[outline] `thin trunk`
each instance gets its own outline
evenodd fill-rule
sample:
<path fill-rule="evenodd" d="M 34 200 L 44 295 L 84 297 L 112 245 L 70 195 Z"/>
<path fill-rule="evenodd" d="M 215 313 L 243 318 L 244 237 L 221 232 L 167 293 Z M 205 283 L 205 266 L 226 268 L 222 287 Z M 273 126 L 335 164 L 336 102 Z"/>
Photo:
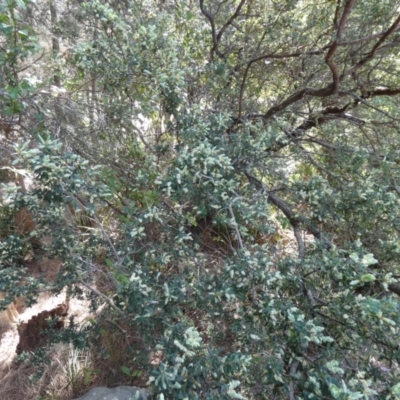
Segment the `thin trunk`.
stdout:
<path fill-rule="evenodd" d="M 88 92 L 89 116 L 89 124 L 90 132 L 93 136 L 94 132 L 95 122 L 95 115 L 97 103 L 96 83 L 97 83 L 96 75 L 94 72 L 91 74 L 90 89 L 90 96 Z M 97 24 L 97 20 L 95 23 L 95 27 L 93 35 L 93 43 L 96 43 L 98 39 Z"/>
<path fill-rule="evenodd" d="M 55 0 L 50 0 L 51 25 L 52 37 L 52 43 L 53 59 L 56 59 L 60 51 L 60 44 L 57 32 L 58 17 L 56 5 Z M 58 73 L 55 73 L 53 78 L 54 80 L 54 85 L 58 87 L 61 87 L 61 79 Z M 56 72 L 59 72 L 58 69 L 57 67 Z"/>

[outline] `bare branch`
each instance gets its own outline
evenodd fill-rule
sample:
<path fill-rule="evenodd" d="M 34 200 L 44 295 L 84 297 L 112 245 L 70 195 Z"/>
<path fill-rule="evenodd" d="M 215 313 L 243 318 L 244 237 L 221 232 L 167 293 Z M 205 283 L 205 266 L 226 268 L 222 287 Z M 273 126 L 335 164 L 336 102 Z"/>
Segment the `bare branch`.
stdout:
<path fill-rule="evenodd" d="M 350 95 L 354 97 L 360 102 L 364 104 L 368 107 L 373 109 L 378 112 L 386 116 L 391 119 L 396 121 L 400 121 L 400 118 L 394 117 L 381 109 L 370 104 L 364 99 L 351 92 L 344 92 L 342 93 Z"/>
<path fill-rule="evenodd" d="M 239 246 L 240 249 L 242 250 L 244 246 L 243 247 L 243 243 L 238 226 L 236 220 L 232 207 L 232 204 L 236 201 L 242 198 L 239 197 L 234 198 L 228 207 L 229 209 L 232 220 L 236 234 L 238 240 Z"/>
<path fill-rule="evenodd" d="M 328 238 L 308 221 L 304 218 L 295 215 L 291 207 L 283 200 L 277 196 L 271 191 L 267 189 L 263 182 L 257 178 L 249 171 L 244 171 L 244 173 L 248 179 L 258 190 L 262 190 L 267 196 L 268 201 L 282 211 L 282 212 L 291 224 L 294 231 L 295 235 L 298 245 L 299 255 L 303 253 L 305 248 L 304 246 L 304 242 L 301 236 L 295 234 L 300 229 L 300 225 L 303 224 L 308 231 L 316 238 L 321 241 L 326 249 L 330 249 L 332 245 Z"/>
<path fill-rule="evenodd" d="M 269 59 L 280 59 L 295 58 L 303 56 L 303 57 L 323 54 L 325 50 L 329 49 L 332 45 L 326 45 L 319 50 L 309 51 L 300 51 L 289 53 L 269 53 L 258 56 L 250 60 L 247 64 L 242 79 L 239 98 L 239 112 L 238 110 L 239 117 L 241 116 L 245 85 L 249 71 L 253 64 L 257 62 Z M 387 31 L 354 40 L 342 42 L 337 42 L 337 47 L 347 46 L 372 40 L 379 37 L 383 37 L 387 32 Z M 335 89 L 335 86 L 330 85 L 322 89 L 312 89 L 310 88 L 306 89 L 308 94 L 318 97 L 325 97 L 331 95 Z M 339 77 L 339 83 L 343 78 L 349 74 L 351 74 L 356 71 L 351 69 Z M 293 100 L 295 95 L 299 93 L 298 92 L 288 97 Z M 392 32 L 400 29 L 400 26 L 396 26 Z M 398 94 L 398 92 L 391 94 L 388 91 L 387 95 L 391 95 Z M 279 110 L 279 111 L 284 108 L 283 103 Z M 297 101 L 296 99 L 289 105 Z M 267 112 L 272 112 L 272 109 Z"/>
<path fill-rule="evenodd" d="M 25 66 L 18 70 L 17 72 L 20 73 L 28 69 L 34 65 L 39 61 L 42 59 L 45 54 L 44 50 L 41 55 L 36 59 L 28 65 Z"/>
<path fill-rule="evenodd" d="M 119 262 L 120 262 L 120 258 L 116 249 L 111 239 L 105 230 L 102 224 L 99 220 L 95 214 L 94 213 L 93 218 L 102 232 L 104 236 L 108 242 L 114 254 L 118 261 Z M 83 200 L 82 200 L 77 196 L 73 196 L 74 198 L 83 210 L 87 210 L 87 208 Z"/>
<path fill-rule="evenodd" d="M 317 50 L 305 51 L 300 51 L 285 53 L 275 53 L 275 52 L 264 54 L 253 58 L 247 63 L 250 64 L 267 59 L 275 59 L 296 58 L 301 56 L 305 56 L 321 55 L 324 51 L 329 49 L 333 44 L 328 44 Z M 368 41 L 384 36 L 388 31 L 384 31 L 382 32 L 352 40 L 340 42 L 336 42 L 338 47 L 344 47 L 362 43 Z M 400 29 L 400 26 L 396 26 L 392 32 L 392 33 Z"/>
<path fill-rule="evenodd" d="M 400 14 L 392 25 L 381 37 L 375 45 L 372 50 L 369 57 L 372 58 L 381 45 L 387 38 L 390 34 L 391 34 L 399 27 L 400 23 Z"/>
<path fill-rule="evenodd" d="M 332 73 L 333 78 L 332 89 L 332 93 L 336 93 L 339 87 L 340 77 L 339 72 L 337 66 L 333 60 L 333 57 L 338 47 L 338 43 L 342 35 L 347 19 L 354 4 L 355 0 L 348 0 L 345 5 L 343 13 L 337 29 L 336 37 L 334 41 L 330 47 L 326 56 L 325 61 L 329 67 Z M 340 4 L 339 1 L 338 8 Z"/>
<path fill-rule="evenodd" d="M 340 39 L 342 35 L 349 14 L 354 4 L 355 0 L 348 0 L 346 4 L 340 21 L 338 25 L 336 40 L 331 44 L 325 46 L 321 49 L 313 51 L 299 51 L 290 53 L 269 53 L 255 57 L 248 62 L 244 71 L 240 89 L 238 114 L 240 119 L 242 113 L 244 92 L 249 71 L 254 63 L 267 59 L 275 59 L 292 58 L 304 56 L 321 55 L 325 50 L 329 49 L 325 59 L 327 64 L 331 70 L 333 77 L 333 82 L 325 87 L 320 89 L 306 88 L 297 91 L 291 95 L 279 104 L 272 107 L 267 111 L 264 118 L 267 120 L 277 113 L 285 109 L 291 105 L 301 100 L 304 96 L 308 95 L 316 97 L 327 97 L 337 92 L 339 87 L 339 83 L 347 76 L 352 74 L 369 60 L 372 59 L 382 44 L 390 34 L 400 29 L 400 15 L 388 30 L 379 33 L 354 40 L 340 43 Z M 333 61 L 333 57 L 338 47 L 351 45 L 371 40 L 378 37 L 380 38 L 372 50 L 367 56 L 341 75 L 340 76 L 337 66 Z M 392 92 L 387 90 L 388 95 L 393 95 L 398 94 L 397 89 Z M 376 91 L 376 95 L 385 94 Z"/>
<path fill-rule="evenodd" d="M 338 148 L 334 146 L 329 143 L 319 139 L 312 137 L 308 137 L 304 139 L 301 140 L 317 144 L 330 150 L 336 151 L 337 149 Z"/>
<path fill-rule="evenodd" d="M 290 400 L 294 400 L 296 399 L 295 394 L 294 382 L 293 378 L 297 371 L 297 369 L 299 365 L 299 361 L 296 360 L 292 362 L 289 371 L 289 375 L 291 379 L 289 386 L 289 398 Z"/>
<path fill-rule="evenodd" d="M 340 117 L 344 119 L 349 119 L 345 117 L 345 112 L 349 107 L 352 103 L 349 103 L 342 107 L 327 107 L 319 112 L 315 115 L 311 116 L 296 128 L 289 132 L 287 132 L 287 136 L 292 139 L 297 139 L 313 128 L 324 124 L 333 119 Z M 275 152 L 280 150 L 288 145 L 290 143 L 286 142 L 276 143 L 271 147 L 265 150 Z"/>
<path fill-rule="evenodd" d="M 99 297 L 103 298 L 114 310 L 118 312 L 121 316 L 126 317 L 126 313 L 115 305 L 114 301 L 110 298 L 88 284 L 81 280 L 79 283 L 86 287 L 88 289 Z"/>
<path fill-rule="evenodd" d="M 274 106 L 270 108 L 264 116 L 265 121 L 269 119 L 279 112 L 284 110 L 291 105 L 302 99 L 304 96 L 309 95 L 315 97 L 327 97 L 333 94 L 334 85 L 332 83 L 327 86 L 323 88 L 319 89 L 307 88 L 300 90 L 294 93 L 279 104 Z M 334 109 L 340 110 L 336 107 L 327 107 L 326 111 L 322 111 L 322 113 L 337 113 L 332 110 Z M 347 104 L 345 107 L 340 109 L 342 111 L 338 111 L 338 113 L 343 112 L 348 106 Z"/>
<path fill-rule="evenodd" d="M 339 46 L 345 46 L 362 43 L 363 42 L 368 41 L 381 37 L 385 35 L 387 31 L 384 31 L 382 32 L 368 36 L 363 37 L 361 38 L 348 41 L 346 41 L 339 43 Z M 393 32 L 398 30 L 399 28 L 400 30 L 400 26 L 397 26 L 393 31 Z"/>
<path fill-rule="evenodd" d="M 301 144 L 296 141 L 296 144 L 301 151 L 304 155 L 305 157 L 309 159 L 310 163 L 315 166 L 318 170 L 322 171 L 327 175 L 338 180 L 342 179 L 341 178 L 341 177 L 335 175 L 327 169 L 324 167 L 313 158 L 310 151 L 306 150 Z"/>
<path fill-rule="evenodd" d="M 292 104 L 302 99 L 306 94 L 306 89 L 302 89 L 294 93 L 279 104 L 274 106 L 270 108 L 264 116 L 264 119 L 267 120 L 277 113 L 285 109 Z"/>
<path fill-rule="evenodd" d="M 214 17 L 209 11 L 205 9 L 204 4 L 204 0 L 200 0 L 200 9 L 203 15 L 210 21 L 212 38 L 213 42 L 213 47 L 211 50 L 211 58 L 213 58 L 213 53 L 215 52 L 218 56 L 223 57 L 223 54 L 219 52 L 218 45 L 217 35 L 216 33 Z"/>
<path fill-rule="evenodd" d="M 338 27 L 338 23 L 340 10 L 341 4 L 341 0 L 337 0 L 337 5 L 335 10 L 335 14 L 333 20 L 333 25 L 336 29 Z"/>
<path fill-rule="evenodd" d="M 393 89 L 391 88 L 382 88 L 378 87 L 373 90 L 373 91 L 368 93 L 369 98 L 370 97 L 381 96 L 394 96 L 400 94 L 400 88 Z"/>
<path fill-rule="evenodd" d="M 400 295 L 400 283 L 392 283 L 388 285 L 388 289 L 392 292 L 398 295 L 399 297 Z"/>
<path fill-rule="evenodd" d="M 374 59 L 373 58 L 383 42 L 388 38 L 388 36 L 398 29 L 399 29 L 400 25 L 400 14 L 388 30 L 382 34 L 382 35 L 373 48 L 369 54 L 358 62 L 352 67 L 343 74 L 343 76 L 350 74 L 357 70 L 372 59 Z"/>
<path fill-rule="evenodd" d="M 229 210 L 233 223 L 235 231 L 239 243 L 239 247 L 241 250 L 245 247 L 244 246 L 242 238 L 240 234 L 239 228 L 233 211 L 233 207 L 232 207 L 235 202 L 241 200 L 246 202 L 251 203 L 258 197 L 259 197 L 259 193 L 257 195 L 250 199 L 240 196 L 236 197 L 232 200 L 228 206 Z"/>
<path fill-rule="evenodd" d="M 304 242 L 301 231 L 298 226 L 294 226 L 293 229 L 294 235 L 298 244 L 298 255 L 300 259 L 304 259 L 305 255 L 305 250 L 306 250 Z"/>
<path fill-rule="evenodd" d="M 240 4 L 239 4 L 234 13 L 222 27 L 219 31 L 216 37 L 216 41 L 219 43 L 221 39 L 223 34 L 228 27 L 228 26 L 232 24 L 233 22 L 238 16 L 242 8 L 246 1 L 247 0 L 241 0 Z"/>

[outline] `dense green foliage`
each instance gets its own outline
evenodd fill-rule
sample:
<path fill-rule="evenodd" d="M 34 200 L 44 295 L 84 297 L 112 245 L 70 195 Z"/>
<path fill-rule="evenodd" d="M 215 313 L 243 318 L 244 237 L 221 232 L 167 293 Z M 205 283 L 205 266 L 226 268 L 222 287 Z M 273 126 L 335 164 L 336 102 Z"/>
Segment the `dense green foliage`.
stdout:
<path fill-rule="evenodd" d="M 24 294 L 33 300 L 46 286 L 56 291 L 68 286 L 73 294 L 87 289 L 109 304 L 111 315 L 122 316 L 135 326 L 146 354 L 162 353 L 159 365 L 146 364 L 149 387 L 155 399 L 341 399 L 400 398 L 399 296 L 400 218 L 400 123 L 400 11 L 398 1 L 233 0 L 167 1 L 145 0 L 31 3 L 27 0 L 0 0 L 0 120 L 4 138 L 1 148 L 4 186 L 0 215 L 0 290 L 7 293 L 7 301 Z M 59 257 L 63 265 L 55 281 L 29 277 L 23 261 L 32 251 L 35 257 Z M 35 220 L 35 228 L 27 232 L 13 226 L 13 217 L 25 208 Z M 101 265 L 113 289 L 101 295 L 91 286 Z M 28 188 L 13 184 L 10 172 L 31 177 L 33 184 Z M 51 27 L 45 16 L 51 14 Z"/>

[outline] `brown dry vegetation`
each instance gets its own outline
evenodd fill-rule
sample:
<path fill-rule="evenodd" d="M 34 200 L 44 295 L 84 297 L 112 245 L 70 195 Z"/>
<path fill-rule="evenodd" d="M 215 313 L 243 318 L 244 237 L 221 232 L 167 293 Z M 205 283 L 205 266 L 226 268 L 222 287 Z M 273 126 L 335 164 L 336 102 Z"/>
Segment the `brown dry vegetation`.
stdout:
<path fill-rule="evenodd" d="M 94 387 L 127 385 L 144 386 L 148 378 L 141 369 L 150 359 L 137 358 L 143 349 L 143 341 L 132 326 L 111 316 L 100 307 L 96 313 L 89 314 L 89 298 L 85 295 L 83 299 L 65 298 L 65 294 L 58 299 L 53 295 L 43 293 L 34 307 L 25 310 L 23 302 L 18 301 L 18 311 L 8 330 L 0 332 L 0 350 L 4 357 L 0 370 L 0 400 L 23 400 L 46 399 L 69 400 L 80 396 Z M 73 314 L 77 326 L 91 325 L 90 319 L 94 318 L 101 322 L 96 330 L 90 333 L 90 348 L 79 350 L 70 345 L 57 343 L 48 348 L 46 352 L 48 360 L 41 369 L 33 364 L 17 361 L 16 355 L 23 351 L 29 354 L 50 343 L 46 331 L 49 327 L 49 318 L 55 320 L 55 329 L 59 329 L 62 325 L 68 327 L 69 319 Z M 50 281 L 54 280 L 60 266 L 59 260 L 44 259 L 40 262 L 30 261 L 26 265 L 32 277 L 43 275 Z M 103 268 L 99 267 L 95 274 L 96 288 L 105 294 L 112 289 L 112 282 L 108 280 Z M 122 366 L 130 366 L 129 374 L 121 370 Z M 45 305 L 50 302 L 52 309 Z M 21 320 L 26 322 L 16 325 Z"/>
<path fill-rule="evenodd" d="M 69 400 L 80 396 L 97 386 L 107 386 L 112 387 L 122 385 L 144 386 L 148 378 L 142 371 L 142 366 L 149 360 L 135 359 L 142 350 L 142 341 L 135 330 L 122 322 L 111 321 L 104 315 L 100 315 L 104 320 L 100 326 L 100 330 L 93 333 L 91 347 L 83 350 L 76 349 L 72 345 L 56 344 L 50 347 L 46 353 L 48 360 L 42 368 L 29 363 L 19 362 L 15 359 L 9 363 L 0 366 L 0 399 L 5 400 L 23 400 L 46 399 Z M 36 320 L 44 323 L 43 316 L 65 311 L 65 307 L 62 305 L 51 311 L 47 311 L 34 318 L 27 324 L 23 324 L 18 331 L 27 336 L 27 331 Z M 45 337 L 36 331 L 36 336 L 23 341 L 23 350 L 31 352 L 37 346 L 45 344 Z M 0 343 L 0 348 L 7 343 L 16 346 L 8 338 L 7 334 L 3 333 L 1 341 L 6 343 Z M 81 306 L 79 319 L 87 310 L 88 304 Z M 121 366 L 130 366 L 130 375 L 122 371 Z M 76 304 L 79 300 L 73 300 L 72 312 L 77 312 Z M 36 323 L 34 329 L 46 328 L 45 323 L 40 326 Z"/>

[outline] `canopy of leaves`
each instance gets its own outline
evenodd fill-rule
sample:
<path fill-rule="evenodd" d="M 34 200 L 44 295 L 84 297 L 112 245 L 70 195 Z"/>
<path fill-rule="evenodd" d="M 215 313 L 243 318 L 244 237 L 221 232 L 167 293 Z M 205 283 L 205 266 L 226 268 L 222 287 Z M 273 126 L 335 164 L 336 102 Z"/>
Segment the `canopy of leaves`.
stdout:
<path fill-rule="evenodd" d="M 43 289 L 80 291 L 85 287 L 110 306 L 109 314 L 129 320 L 141 335 L 144 352 L 162 352 L 159 365 L 147 364 L 148 384 L 155 399 L 324 399 L 397 398 L 400 394 L 399 302 L 400 212 L 400 10 L 398 1 L 312 0 L 211 0 L 187 1 L 128 0 L 56 1 L 0 0 L 0 126 L 4 139 L 0 150 L 4 184 L 1 211 L 0 289 L 11 299 L 22 294 L 33 300 Z M 40 258 L 35 242 L 44 254 L 62 259 L 62 267 L 55 282 L 29 277 L 24 265 L 28 251 Z M 35 221 L 35 228 L 25 233 L 12 225 L 19 210 L 27 209 Z M 101 294 L 92 287 L 99 265 L 104 266 L 113 291 Z M 13 184 L 13 173 L 32 177 L 32 188 Z M 66 209 L 75 216 L 74 220 L 66 218 Z"/>

